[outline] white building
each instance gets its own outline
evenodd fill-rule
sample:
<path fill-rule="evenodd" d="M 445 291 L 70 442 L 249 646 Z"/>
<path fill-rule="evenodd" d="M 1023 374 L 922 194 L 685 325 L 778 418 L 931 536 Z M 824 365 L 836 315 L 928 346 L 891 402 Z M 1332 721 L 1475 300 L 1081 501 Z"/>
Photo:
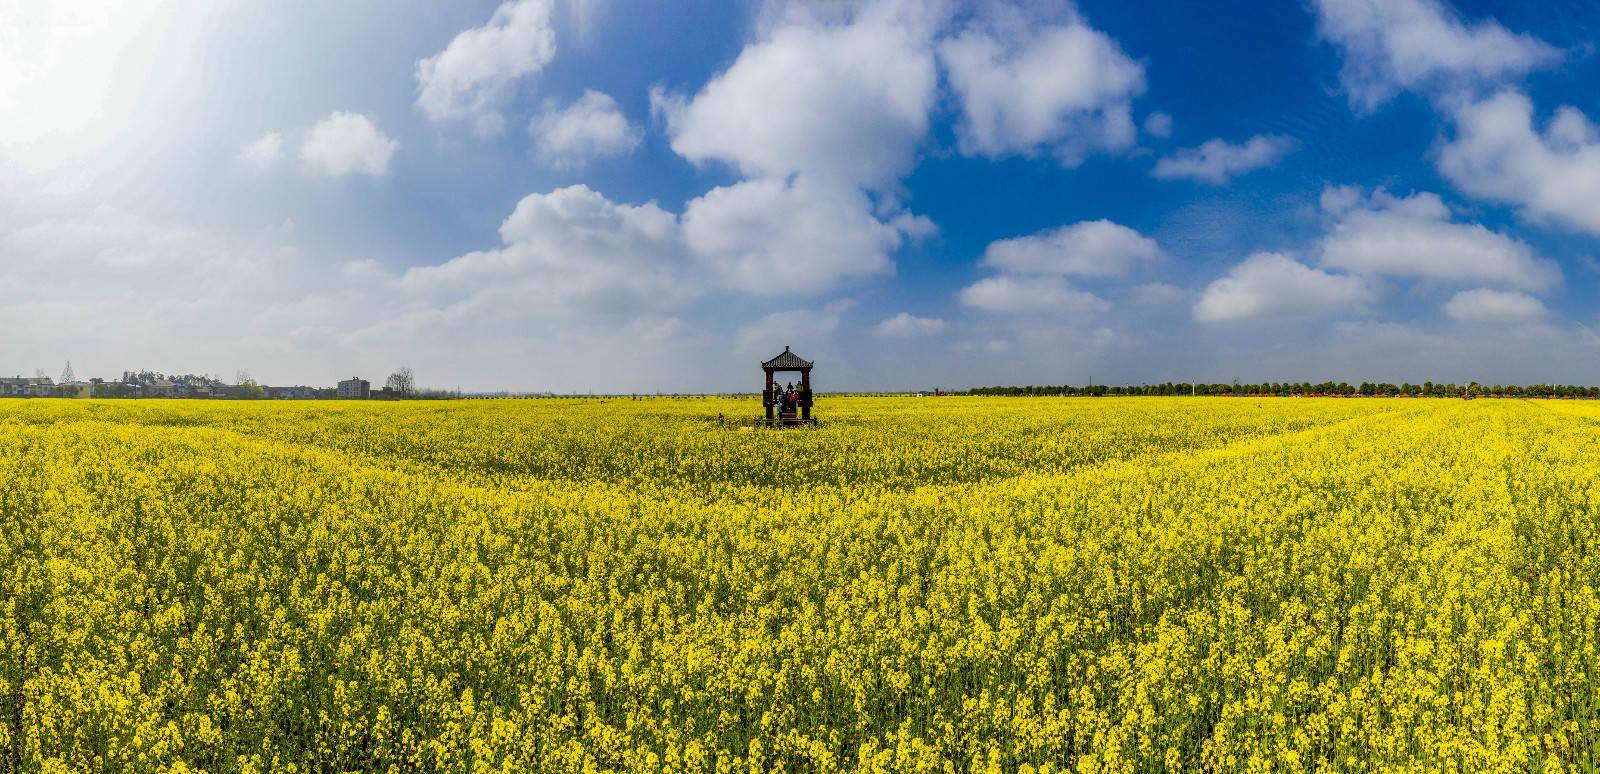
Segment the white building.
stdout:
<path fill-rule="evenodd" d="M 366 399 L 370 397 L 370 383 L 366 380 L 355 377 L 337 383 L 337 397 L 343 399 Z"/>

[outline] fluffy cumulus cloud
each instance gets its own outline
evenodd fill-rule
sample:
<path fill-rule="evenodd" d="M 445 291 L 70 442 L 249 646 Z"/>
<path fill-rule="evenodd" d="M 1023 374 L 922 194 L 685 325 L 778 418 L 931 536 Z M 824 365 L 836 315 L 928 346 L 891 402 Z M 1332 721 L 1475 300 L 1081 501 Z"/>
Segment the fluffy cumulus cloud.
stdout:
<path fill-rule="evenodd" d="M 626 155 L 638 146 L 643 133 L 627 119 L 614 99 L 603 93 L 591 90 L 573 103 L 563 108 L 548 103 L 544 112 L 532 120 L 529 129 L 538 157 L 547 163 L 567 166 L 580 165 L 593 159 Z"/>
<path fill-rule="evenodd" d="M 718 188 L 688 203 L 681 218 L 653 204 L 618 204 L 582 184 L 524 198 L 500 228 L 502 247 L 463 255 L 442 264 L 411 268 L 397 282 L 413 301 L 426 301 L 427 315 L 483 314 L 557 316 L 573 313 L 626 315 L 643 311 L 665 312 L 718 289 L 764 296 L 811 294 L 836 287 L 843 280 L 892 272 L 889 254 L 901 243 L 902 232 L 872 216 L 859 189 L 822 186 L 800 178 L 791 181 L 767 178 Z"/>
<path fill-rule="evenodd" d="M 792 179 L 764 178 L 717 188 L 687 204 L 682 221 L 687 244 L 710 268 L 714 280 L 727 288 L 760 295 L 810 293 L 831 289 L 842 280 L 891 273 L 894 267 L 889 255 L 900 246 L 904 234 L 894 226 L 876 219 L 864 194 L 854 187 L 826 184 L 802 175 Z"/>
<path fill-rule="evenodd" d="M 509 0 L 498 7 L 485 25 L 463 31 L 454 37 L 443 51 L 417 62 L 415 74 L 417 89 L 416 105 L 431 119 L 438 121 L 471 120 L 480 134 L 498 133 L 505 124 L 497 110 L 518 79 L 537 73 L 554 57 L 556 46 L 553 24 L 553 0 Z"/>
<path fill-rule="evenodd" d="M 875 326 L 874 331 L 880 336 L 891 338 L 911 338 L 941 334 L 949 327 L 944 319 L 936 318 L 918 317 L 905 311 L 883 320 Z"/>
<path fill-rule="evenodd" d="M 957 129 L 960 149 L 968 155 L 998 157 L 1013 154 L 1051 153 L 1067 166 L 1077 165 L 1089 151 L 1128 149 L 1136 142 L 1137 129 L 1131 117 L 1131 101 L 1145 91 L 1144 67 L 1126 55 L 1117 43 L 1073 14 L 1060 23 L 1040 23 L 1020 10 L 993 10 L 977 15 L 967 27 L 939 42 L 938 53 L 962 113 Z"/>
<path fill-rule="evenodd" d="M 900 178 L 912 170 L 937 97 L 937 70 L 932 48 L 940 16 L 915 3 L 877 2 L 838 10 L 801 4 L 784 6 L 756 39 L 744 47 L 733 63 L 690 97 L 656 88 L 651 95 L 653 113 L 664 122 L 673 150 L 693 163 L 725 162 L 747 179 L 714 189 L 688 203 L 682 219 L 687 246 L 709 271 L 709 282 L 729 289 L 762 295 L 816 293 L 836 287 L 842 280 L 893 273 L 892 254 L 906 238 L 920 238 L 938 231 L 931 221 L 900 209 L 893 197 Z"/>
<path fill-rule="evenodd" d="M 690 97 L 657 88 L 652 94 L 653 110 L 665 121 L 674 151 L 694 162 L 724 161 L 749 177 L 808 173 L 880 190 L 909 172 L 937 101 L 941 65 L 959 106 L 958 143 L 965 154 L 992 157 L 1049 153 L 1071 166 L 1093 151 L 1131 148 L 1139 131 L 1131 116 L 1131 101 L 1145 90 L 1144 66 L 1126 55 L 1114 40 L 1091 27 L 1071 9 L 1048 17 L 995 3 L 963 15 L 940 3 L 868 2 L 835 7 L 801 3 L 781 4 L 760 38 L 744 48 L 731 66 Z M 1151 116 L 1152 132 L 1170 131 L 1170 117 Z"/>
<path fill-rule="evenodd" d="M 890 193 L 913 167 L 938 97 L 939 65 L 943 65 L 961 108 L 958 133 L 964 152 L 991 156 L 1048 151 L 1072 164 L 1090 150 L 1129 147 L 1137 136 L 1129 104 L 1144 88 L 1143 68 L 1074 14 L 1041 25 L 998 6 L 967 15 L 952 29 L 948 9 L 917 3 L 876 2 L 832 10 L 801 4 L 782 6 L 755 41 L 745 46 L 731 65 L 690 96 L 654 89 L 652 110 L 664 122 L 673 150 L 691 162 L 725 162 L 747 179 L 693 199 L 684 211 L 683 225 L 688 248 L 712 268 L 713 280 L 735 290 L 760 294 L 821 292 L 848 278 L 887 274 L 893 270 L 892 254 L 903 242 L 936 231 L 928 219 L 897 211 Z M 1087 223 L 991 246 L 989 264 L 1004 271 L 1116 276 L 1161 254 L 1154 243 L 1115 223 Z M 1008 278 L 969 293 L 984 308 L 1016 307 Z M 1070 306 L 1092 309 L 1105 301 L 1048 281 L 1039 285 Z"/>
<path fill-rule="evenodd" d="M 963 289 L 959 294 L 960 304 L 987 312 L 1006 314 L 1046 314 L 1103 313 L 1111 309 L 1109 302 L 1089 292 L 1073 289 L 1059 276 L 1025 277 L 1001 275 L 983 279 Z"/>
<path fill-rule="evenodd" d="M 383 134 L 372 120 L 364 115 L 345 112 L 336 112 L 310 127 L 300 148 L 300 158 L 309 171 L 335 178 L 342 178 L 355 174 L 379 177 L 387 174 L 392 157 L 399 147 L 399 143 Z"/>
<path fill-rule="evenodd" d="M 1444 306 L 1444 312 L 1451 318 L 1462 321 L 1498 324 L 1524 323 L 1537 320 L 1547 315 L 1547 310 L 1540 300 L 1524 293 L 1481 288 L 1456 293 Z"/>
<path fill-rule="evenodd" d="M 1164 254 L 1155 241 L 1128 227 L 1106 220 L 1097 220 L 1068 225 L 1038 234 L 993 242 L 985 250 L 983 264 L 1002 271 L 1021 274 L 1071 274 L 1093 277 L 1121 277 L 1135 267 L 1159 262 Z"/>
<path fill-rule="evenodd" d="M 1356 273 L 1411 278 L 1450 283 L 1493 284 L 1528 290 L 1545 290 L 1561 282 L 1560 270 L 1554 263 L 1537 257 L 1528 244 L 1478 225 L 1452 222 L 1450 210 L 1436 194 L 1420 193 L 1407 197 L 1394 197 L 1380 190 L 1367 197 L 1347 189 L 1337 189 L 1325 193 L 1322 201 L 1336 220 L 1321 242 L 1322 265 Z"/>
<path fill-rule="evenodd" d="M 1194 319 L 1204 322 L 1223 322 L 1262 318 L 1302 318 L 1360 310 L 1373 300 L 1374 293 L 1361 278 L 1325 272 L 1305 265 L 1283 253 L 1262 252 L 1252 255 L 1205 288 L 1193 310 Z"/>
<path fill-rule="evenodd" d="M 731 164 L 747 177 L 780 176 L 802 173 L 826 180 L 877 188 L 890 185 L 910 171 L 937 95 L 937 73 L 932 52 L 930 22 L 911 4 L 878 3 L 867 6 L 844 23 L 797 14 L 778 23 L 764 38 L 746 46 L 727 70 L 716 76 L 690 99 L 658 89 L 651 94 L 655 111 L 665 120 L 673 151 L 694 162 L 718 161 Z"/>
<path fill-rule="evenodd" d="M 1344 63 L 1339 78 L 1353 105 L 1362 110 L 1372 110 L 1402 90 L 1450 89 L 1505 80 L 1559 60 L 1560 51 L 1528 35 L 1513 33 L 1492 19 L 1468 22 L 1439 0 L 1315 0 L 1319 35 L 1342 50 Z"/>
<path fill-rule="evenodd" d="M 1298 144 L 1291 138 L 1275 135 L 1257 135 L 1240 144 L 1230 143 L 1219 138 L 1210 140 L 1195 148 L 1184 149 L 1159 160 L 1152 171 L 1153 176 L 1162 179 L 1191 179 L 1215 185 L 1220 185 L 1239 175 L 1271 165 L 1292 151 Z"/>
<path fill-rule="evenodd" d="M 691 279 L 676 216 L 651 203 L 636 206 L 616 203 L 581 184 L 525 197 L 499 228 L 503 247 L 463 255 L 438 265 L 412 268 L 399 278 L 399 285 L 411 298 L 425 300 L 430 315 L 557 316 L 577 311 L 618 314 L 671 307 L 695 296 L 699 289 Z"/>
<path fill-rule="evenodd" d="M 981 264 L 1000 273 L 971 284 L 960 291 L 957 298 L 963 306 L 993 313 L 1021 315 L 1058 314 L 1102 314 L 1111 310 L 1112 303 L 1093 293 L 1074 288 L 1065 279 L 1066 274 L 1101 279 L 1123 277 L 1136 269 L 1160 263 L 1166 257 L 1157 243 L 1132 229 L 1105 219 L 1067 225 L 1027 236 L 995 241 L 987 246 Z"/>
<path fill-rule="evenodd" d="M 1455 134 L 1438 153 L 1439 168 L 1449 180 L 1468 194 L 1515 205 L 1533 219 L 1551 221 L 1600 236 L 1600 135 L 1591 121 L 1574 107 L 1559 108 L 1541 130 L 1535 127 L 1531 100 L 1518 92 L 1504 91 L 1482 101 L 1463 103 L 1453 111 Z"/>

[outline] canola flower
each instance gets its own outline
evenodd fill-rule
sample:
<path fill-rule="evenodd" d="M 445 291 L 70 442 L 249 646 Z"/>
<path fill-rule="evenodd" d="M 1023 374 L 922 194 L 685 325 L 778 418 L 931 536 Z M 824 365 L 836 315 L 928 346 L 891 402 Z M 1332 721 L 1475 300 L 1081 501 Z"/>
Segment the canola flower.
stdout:
<path fill-rule="evenodd" d="M 1393 400 L 831 398 L 817 430 L 773 432 L 720 427 L 715 416 L 752 414 L 749 400 L 513 401 L 384 404 L 0 401 L 0 770 L 339 771 L 703 771 L 1594 770 L 1600 752 L 1600 406 L 1581 402 Z"/>

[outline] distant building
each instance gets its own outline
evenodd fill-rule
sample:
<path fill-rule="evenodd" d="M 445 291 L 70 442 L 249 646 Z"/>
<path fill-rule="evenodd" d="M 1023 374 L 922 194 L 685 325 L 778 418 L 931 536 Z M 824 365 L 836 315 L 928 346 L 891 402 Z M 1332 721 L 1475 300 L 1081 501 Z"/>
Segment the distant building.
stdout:
<path fill-rule="evenodd" d="M 0 377 L 0 397 L 42 397 L 54 394 L 54 381 L 48 377 Z"/>
<path fill-rule="evenodd" d="M 316 388 L 301 385 L 293 386 L 265 387 L 267 397 L 273 399 L 300 400 L 312 399 L 316 397 Z"/>
<path fill-rule="evenodd" d="M 341 399 L 369 399 L 371 391 L 369 381 L 353 376 L 351 379 L 340 381 L 337 385 L 337 397 Z"/>
<path fill-rule="evenodd" d="M 94 385 L 88 382 L 80 381 L 72 381 L 56 385 L 56 396 L 68 398 L 88 398 L 92 396 Z"/>
<path fill-rule="evenodd" d="M 160 398 L 169 398 L 177 396 L 177 390 L 176 385 L 172 381 L 165 379 L 154 379 L 147 387 L 144 392 L 145 397 Z"/>

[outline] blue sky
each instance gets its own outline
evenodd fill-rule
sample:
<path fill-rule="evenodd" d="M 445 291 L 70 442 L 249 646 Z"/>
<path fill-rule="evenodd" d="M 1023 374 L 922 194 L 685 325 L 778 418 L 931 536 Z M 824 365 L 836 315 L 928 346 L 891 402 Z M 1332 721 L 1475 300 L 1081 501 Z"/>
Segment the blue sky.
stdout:
<path fill-rule="evenodd" d="M 819 387 L 857 390 L 1024 383 L 1267 380 L 1600 382 L 1595 302 L 1600 275 L 1600 74 L 1593 43 L 1600 14 L 1591 4 L 1348 0 L 1207 4 L 913 2 L 624 3 L 617 0 L 511 0 L 507 2 L 110 0 L 85 4 L 0 4 L 0 372 L 114 374 L 130 368 L 253 374 L 264 383 L 328 383 L 354 372 L 375 379 L 406 363 L 426 386 L 526 390 L 741 390 L 760 380 L 753 363 L 789 345 L 819 362 Z"/>

